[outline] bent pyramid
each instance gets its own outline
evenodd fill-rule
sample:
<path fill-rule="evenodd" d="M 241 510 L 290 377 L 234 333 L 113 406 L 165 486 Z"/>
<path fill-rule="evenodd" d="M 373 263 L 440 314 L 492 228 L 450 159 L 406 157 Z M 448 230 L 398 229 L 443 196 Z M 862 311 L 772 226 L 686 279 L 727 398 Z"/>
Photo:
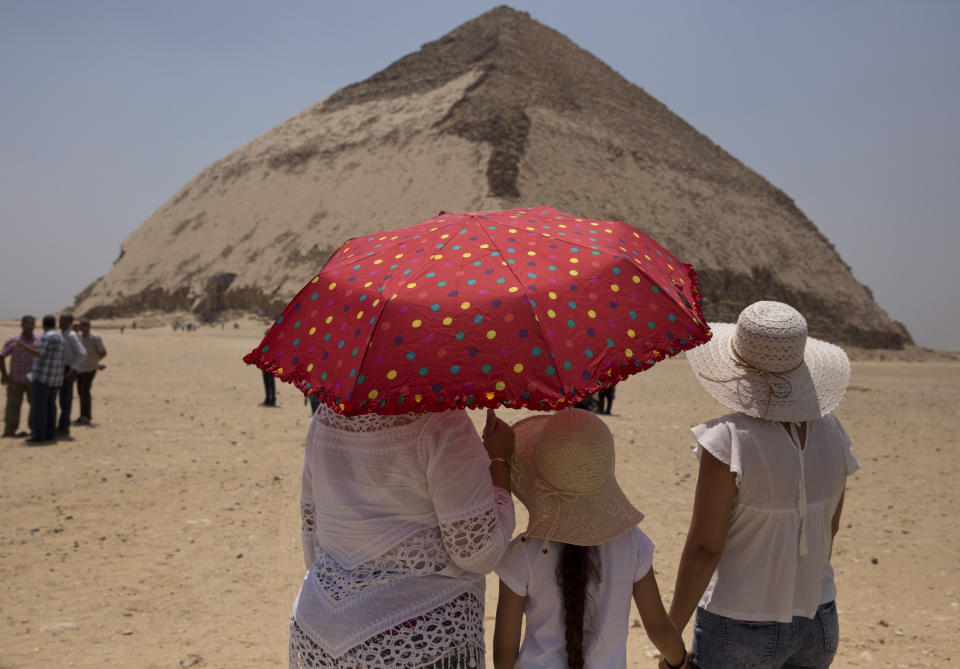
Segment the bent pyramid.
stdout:
<path fill-rule="evenodd" d="M 319 269 L 334 249 L 348 238 L 425 221 L 440 211 L 478 211 L 546 204 L 578 216 L 625 221 L 640 228 L 699 271 L 707 319 L 732 321 L 746 304 L 762 298 L 789 302 L 806 314 L 813 336 L 870 348 L 900 348 L 911 339 L 903 326 L 889 318 L 821 233 L 789 197 L 705 137 L 648 94 L 560 34 L 512 8 L 498 6 L 365 80 L 336 92 L 201 171 L 125 240 L 112 270 L 77 296 L 76 310 L 93 318 L 137 313 L 147 309 L 190 310 L 204 316 L 226 308 L 243 308 L 274 316 Z"/>

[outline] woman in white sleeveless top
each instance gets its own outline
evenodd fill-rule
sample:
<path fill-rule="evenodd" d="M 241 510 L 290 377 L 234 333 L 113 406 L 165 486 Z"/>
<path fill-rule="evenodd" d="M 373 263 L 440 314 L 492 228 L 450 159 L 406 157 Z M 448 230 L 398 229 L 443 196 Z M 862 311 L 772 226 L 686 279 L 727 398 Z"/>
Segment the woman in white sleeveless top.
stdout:
<path fill-rule="evenodd" d="M 693 652 L 695 666 L 712 669 L 826 668 L 832 662 L 838 643 L 836 592 L 830 558 L 833 538 L 839 528 L 846 478 L 860 467 L 850 450 L 851 442 L 838 420 L 829 413 L 836 407 L 849 385 L 850 367 L 846 354 L 836 346 L 808 337 L 806 320 L 793 307 L 777 302 L 756 302 L 741 312 L 737 324 L 711 323 L 712 341 L 687 352 L 689 362 L 707 391 L 734 412 L 693 428 L 700 463 L 692 521 L 680 562 L 670 617 L 681 631 L 695 612 Z"/>
<path fill-rule="evenodd" d="M 484 574 L 493 570 L 508 546 L 515 525 L 508 464 L 513 448 L 513 431 L 489 411 L 482 441 L 463 409 L 417 415 L 344 417 L 321 405 L 311 421 L 306 443 L 301 496 L 303 547 L 307 572 L 292 611 L 290 629 L 290 667 L 429 667 L 439 669 L 484 666 Z"/>

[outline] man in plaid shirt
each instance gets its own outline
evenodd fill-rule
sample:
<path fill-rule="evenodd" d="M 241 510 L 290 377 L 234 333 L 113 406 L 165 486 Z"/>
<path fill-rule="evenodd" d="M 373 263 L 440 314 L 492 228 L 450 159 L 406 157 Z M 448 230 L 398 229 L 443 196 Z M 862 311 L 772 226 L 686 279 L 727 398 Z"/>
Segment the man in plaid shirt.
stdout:
<path fill-rule="evenodd" d="M 35 321 L 34 316 L 26 315 L 21 318 L 21 334 L 7 340 L 0 351 L 0 384 L 6 385 L 6 404 L 3 437 L 26 436 L 26 433 L 18 433 L 22 403 L 25 396 L 30 407 L 28 426 L 32 426 L 32 407 L 31 384 L 27 374 L 32 370 L 33 360 L 29 352 L 18 345 L 16 341 L 20 340 L 33 347 L 38 346 L 38 339 L 34 333 Z M 7 356 L 11 357 L 9 373 L 4 360 Z"/>
<path fill-rule="evenodd" d="M 64 339 L 56 329 L 56 319 L 51 315 L 46 315 L 42 322 L 44 332 L 35 348 L 19 340 L 18 345 L 29 352 L 35 359 L 30 375 L 33 393 L 33 434 L 27 443 L 41 444 L 53 441 L 56 435 L 56 398 L 60 388 L 64 382 Z"/>

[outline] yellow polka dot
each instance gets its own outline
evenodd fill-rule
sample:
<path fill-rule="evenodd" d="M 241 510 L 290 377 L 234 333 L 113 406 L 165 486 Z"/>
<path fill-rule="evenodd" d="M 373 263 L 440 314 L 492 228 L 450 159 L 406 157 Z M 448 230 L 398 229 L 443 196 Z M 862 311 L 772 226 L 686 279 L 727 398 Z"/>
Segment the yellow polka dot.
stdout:
<path fill-rule="evenodd" d="M 442 236 L 441 234 L 441 239 L 446 239 L 450 237 L 450 235 L 448 234 L 443 234 Z"/>
<path fill-rule="evenodd" d="M 418 394 L 416 394 L 415 393 L 414 398 L 415 403 L 420 403 L 422 400 L 422 395 Z"/>
<path fill-rule="evenodd" d="M 330 324 L 333 320 L 333 316 L 329 316 L 325 319 L 325 323 L 327 324 Z"/>
<path fill-rule="evenodd" d="M 591 318 L 596 318 L 597 315 L 595 311 L 591 309 L 592 310 L 588 310 L 587 315 Z"/>
<path fill-rule="evenodd" d="M 634 283 L 640 283 L 641 279 L 639 275 L 633 275 L 632 279 Z"/>
<path fill-rule="evenodd" d="M 674 269 L 673 265 L 668 263 L 667 265 L 668 269 L 672 270 Z"/>
<path fill-rule="evenodd" d="M 435 254 L 429 257 L 432 260 L 439 260 L 443 258 L 442 254 Z"/>
<path fill-rule="evenodd" d="M 609 234 L 611 234 L 613 232 L 612 229 L 608 228 L 605 228 L 604 231 Z"/>
<path fill-rule="evenodd" d="M 514 372 L 518 374 L 522 372 L 524 368 L 523 364 L 519 363 L 516 363 L 513 368 Z"/>
<path fill-rule="evenodd" d="M 490 400 L 494 399 L 495 395 L 493 392 L 487 392 L 485 395 L 488 400 Z"/>
<path fill-rule="evenodd" d="M 311 283 L 317 283 L 319 280 L 319 275 L 318 275 L 312 279 Z"/>
<path fill-rule="evenodd" d="M 413 328 L 418 328 L 422 325 L 422 321 L 419 319 L 414 319 L 411 324 Z"/>
<path fill-rule="evenodd" d="M 617 292 L 619 291 L 619 287 L 618 284 L 611 284 L 610 288 L 612 292 Z"/>
<path fill-rule="evenodd" d="M 470 303 L 469 301 L 465 301 L 461 303 L 460 307 L 462 310 L 466 310 L 470 308 Z"/>
<path fill-rule="evenodd" d="M 555 311 L 551 309 L 547 311 L 547 314 L 549 318 L 554 318 L 557 316 L 556 315 Z"/>
<path fill-rule="evenodd" d="M 478 248 L 485 249 L 489 248 L 490 245 L 486 243 L 479 246 L 481 247 Z"/>
<path fill-rule="evenodd" d="M 382 259 L 378 259 L 374 261 L 375 266 L 376 265 L 380 264 L 384 261 Z"/>
<path fill-rule="evenodd" d="M 379 298 L 375 300 L 374 301 L 372 304 L 373 307 L 376 307 L 379 303 Z"/>
<path fill-rule="evenodd" d="M 313 371 L 311 370 L 314 368 L 314 364 L 313 363 L 309 363 L 306 369 L 307 372 Z"/>
<path fill-rule="evenodd" d="M 511 228 L 507 231 L 511 234 L 513 234 L 517 233 L 517 229 L 515 228 Z"/>
<path fill-rule="evenodd" d="M 364 312 L 362 310 L 358 312 L 356 316 L 356 319 L 359 320 L 363 317 Z"/>
<path fill-rule="evenodd" d="M 389 380 L 393 380 L 397 375 L 397 371 L 395 370 L 391 370 L 387 372 L 386 376 Z"/>
<path fill-rule="evenodd" d="M 536 256 L 536 252 L 531 250 L 527 252 L 528 256 Z"/>
<path fill-rule="evenodd" d="M 373 389 L 375 390 L 371 390 L 368 394 L 368 398 L 372 400 L 376 398 L 379 394 L 377 390 Z"/>
<path fill-rule="evenodd" d="M 630 338 L 634 338 L 636 333 L 635 332 L 633 329 L 629 329 L 628 328 L 627 333 Z"/>
<path fill-rule="evenodd" d="M 578 276 L 578 271 L 574 269 L 575 270 L 570 270 L 569 273 L 572 276 Z"/>
<path fill-rule="evenodd" d="M 648 261 L 652 260 L 650 256 L 646 254 L 644 254 L 644 259 L 645 257 Z"/>
<path fill-rule="evenodd" d="M 495 385 L 496 391 L 500 391 L 504 390 L 506 384 L 502 381 L 497 381 Z"/>
<path fill-rule="evenodd" d="M 491 340 L 495 338 L 497 333 L 493 330 L 489 330 L 486 334 L 486 337 Z"/>
<path fill-rule="evenodd" d="M 513 286 L 508 289 L 509 294 L 510 293 L 514 293 L 518 291 L 519 290 L 518 287 L 514 286 Z"/>
<path fill-rule="evenodd" d="M 403 257 L 404 254 L 403 253 L 399 253 L 399 254 L 394 255 L 395 259 L 399 259 Z"/>
<path fill-rule="evenodd" d="M 279 375 L 283 373 L 283 368 L 281 367 L 276 370 L 276 374 Z"/>
<path fill-rule="evenodd" d="M 410 289 L 415 288 L 417 284 L 412 282 L 413 283 L 408 283 L 406 286 L 406 288 Z"/>
<path fill-rule="evenodd" d="M 373 282 L 371 281 L 369 281 L 364 284 L 364 288 L 367 288 L 371 286 Z"/>
<path fill-rule="evenodd" d="M 579 259 L 575 258 L 570 258 L 569 261 L 574 264 L 577 264 L 579 261 Z"/>
<path fill-rule="evenodd" d="M 311 327 L 309 331 L 310 336 L 311 335 L 315 334 L 316 330 L 316 327 Z"/>
<path fill-rule="evenodd" d="M 628 358 L 633 356 L 633 354 L 632 350 L 628 348 L 624 352 L 626 357 L 628 357 Z"/>
<path fill-rule="evenodd" d="M 454 320 L 450 317 L 445 317 L 442 321 L 443 325 L 450 325 L 453 321 Z"/>
<path fill-rule="evenodd" d="M 548 297 L 551 299 L 557 299 L 557 295 L 555 292 L 551 291 L 549 292 L 548 293 Z"/>
<path fill-rule="evenodd" d="M 336 282 L 329 283 L 328 290 L 333 290 L 336 286 L 337 285 Z"/>
<path fill-rule="evenodd" d="M 472 254 L 468 252 L 463 254 L 462 253 L 462 257 L 466 259 L 472 257 Z"/>

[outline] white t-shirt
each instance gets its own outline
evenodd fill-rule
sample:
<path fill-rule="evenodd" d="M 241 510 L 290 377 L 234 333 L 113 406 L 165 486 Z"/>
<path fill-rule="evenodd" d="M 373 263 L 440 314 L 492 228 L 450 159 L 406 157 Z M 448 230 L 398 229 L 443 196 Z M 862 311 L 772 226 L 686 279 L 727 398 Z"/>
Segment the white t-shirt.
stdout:
<path fill-rule="evenodd" d="M 632 602 L 633 584 L 643 578 L 652 566 L 654 544 L 637 526 L 624 534 L 599 546 L 599 581 L 588 584 L 587 607 L 584 624 L 585 665 L 593 669 L 621 669 L 626 667 L 626 648 L 629 614 Z M 499 577 L 513 592 L 525 597 L 526 630 L 515 667 L 520 669 L 567 667 L 562 594 L 556 576 L 560 545 L 554 542 L 547 543 L 548 553 L 543 553 L 543 540 L 532 538 L 522 542 L 519 537 L 514 539 L 496 570 Z"/>
<path fill-rule="evenodd" d="M 740 620 L 790 622 L 794 616 L 813 617 L 818 606 L 836 598 L 833 570 L 828 560 L 832 543 L 831 522 L 848 477 L 860 467 L 850 449 L 851 441 L 833 414 L 808 422 L 804 449 L 798 449 L 783 425 L 737 413 L 720 417 L 691 429 L 698 442 L 696 452 L 699 458 L 703 448 L 729 467 L 736 476 L 737 489 L 723 553 L 699 605 L 712 613 Z"/>

